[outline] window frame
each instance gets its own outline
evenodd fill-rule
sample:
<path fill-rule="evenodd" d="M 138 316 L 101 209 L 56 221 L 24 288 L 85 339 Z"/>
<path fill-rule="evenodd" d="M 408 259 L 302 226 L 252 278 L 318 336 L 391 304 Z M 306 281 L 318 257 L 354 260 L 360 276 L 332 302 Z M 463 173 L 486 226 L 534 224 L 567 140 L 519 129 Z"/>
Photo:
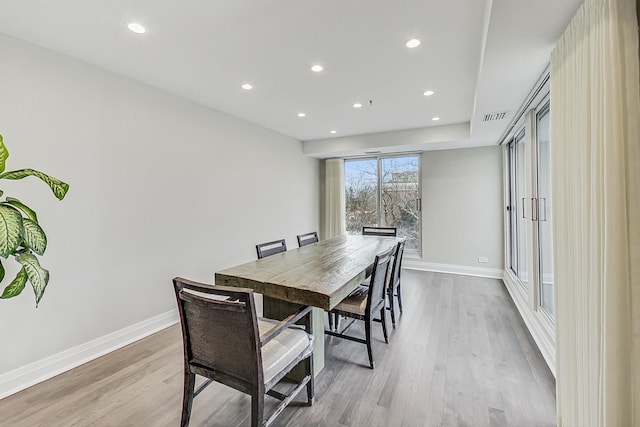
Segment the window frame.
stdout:
<path fill-rule="evenodd" d="M 372 160 L 376 160 L 377 164 L 377 199 L 376 203 L 377 209 L 377 224 L 381 223 L 383 211 L 382 206 L 382 161 L 386 159 L 409 157 L 416 157 L 418 164 L 417 188 L 418 196 L 417 200 L 420 208 L 418 211 L 420 213 L 418 223 L 418 250 L 407 248 L 405 246 L 405 254 L 421 258 L 423 249 L 422 247 L 423 241 L 422 188 L 422 157 L 420 152 L 408 152 L 404 153 L 393 153 L 373 155 L 353 156 L 344 158 L 346 168 L 346 162 L 353 161 Z M 346 177 L 344 186 L 346 187 Z M 346 210 L 346 202 L 345 204 L 345 212 Z"/>

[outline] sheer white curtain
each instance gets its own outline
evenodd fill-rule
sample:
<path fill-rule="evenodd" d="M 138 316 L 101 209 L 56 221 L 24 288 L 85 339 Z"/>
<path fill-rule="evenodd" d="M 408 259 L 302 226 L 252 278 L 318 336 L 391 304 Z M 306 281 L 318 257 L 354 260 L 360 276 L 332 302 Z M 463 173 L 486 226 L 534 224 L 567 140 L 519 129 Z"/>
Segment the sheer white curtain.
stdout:
<path fill-rule="evenodd" d="M 557 322 L 556 326 L 557 366 L 558 426 L 640 426 L 640 104 L 640 85 L 636 0 L 586 0 L 570 24 L 553 53 L 551 75 L 552 188 L 554 199 L 554 264 L 556 271 Z"/>
<path fill-rule="evenodd" d="M 324 238 L 329 238 L 345 234 L 345 193 L 344 170 L 344 159 L 325 159 L 324 206 L 324 217 L 322 234 Z"/>

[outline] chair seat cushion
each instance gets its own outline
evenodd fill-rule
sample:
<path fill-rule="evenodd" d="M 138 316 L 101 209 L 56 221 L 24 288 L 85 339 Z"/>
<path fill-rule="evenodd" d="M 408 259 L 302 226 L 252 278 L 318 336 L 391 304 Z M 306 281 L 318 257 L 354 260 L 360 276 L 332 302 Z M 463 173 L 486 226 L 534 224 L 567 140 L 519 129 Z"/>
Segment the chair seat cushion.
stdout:
<path fill-rule="evenodd" d="M 263 364 L 264 382 L 267 383 L 298 357 L 302 354 L 312 349 L 313 337 L 306 333 L 304 330 L 296 328 L 287 328 L 262 347 L 262 358 Z M 258 319 L 258 327 L 260 335 L 263 336 L 280 322 L 270 319 Z"/>
<path fill-rule="evenodd" d="M 337 310 L 349 313 L 353 313 L 364 316 L 366 311 L 367 299 L 368 297 L 369 287 L 367 286 L 360 285 L 348 296 L 335 307 L 335 310 Z"/>

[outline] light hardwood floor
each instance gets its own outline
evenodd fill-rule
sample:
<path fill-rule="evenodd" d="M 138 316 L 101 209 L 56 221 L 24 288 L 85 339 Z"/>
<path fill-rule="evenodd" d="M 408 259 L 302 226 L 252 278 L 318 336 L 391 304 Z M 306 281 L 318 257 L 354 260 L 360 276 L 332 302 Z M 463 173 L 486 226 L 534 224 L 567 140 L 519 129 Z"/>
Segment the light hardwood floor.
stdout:
<path fill-rule="evenodd" d="M 384 344 L 379 324 L 374 326 L 376 370 L 368 369 L 366 346 L 332 337 L 326 338 L 326 367 L 316 379 L 316 399 L 313 407 L 295 406 L 287 408 L 276 421 L 276 425 L 301 426 L 555 426 L 555 381 L 520 318 L 501 281 L 425 272 L 403 271 L 405 313 L 391 333 L 389 346 Z M 182 385 L 182 347 L 179 327 L 175 326 L 0 401 L 0 426 L 179 426 Z M 250 402 L 248 396 L 214 383 L 195 399 L 191 426 L 249 426 Z M 362 332 L 362 327 L 353 325 L 353 332 Z"/>

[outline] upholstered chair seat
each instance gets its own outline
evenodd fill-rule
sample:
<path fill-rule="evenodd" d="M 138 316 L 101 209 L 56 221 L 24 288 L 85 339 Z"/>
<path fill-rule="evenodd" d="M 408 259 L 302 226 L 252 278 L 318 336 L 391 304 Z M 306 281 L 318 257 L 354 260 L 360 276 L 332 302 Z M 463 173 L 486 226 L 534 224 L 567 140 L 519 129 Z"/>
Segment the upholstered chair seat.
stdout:
<path fill-rule="evenodd" d="M 265 384 L 270 383 L 275 376 L 282 371 L 295 360 L 305 359 L 313 350 L 313 336 L 309 335 L 303 329 L 289 328 L 284 330 L 274 338 L 262 347 L 262 360 Z M 258 319 L 258 327 L 261 337 L 266 335 L 272 329 L 277 326 L 279 322 L 269 319 Z"/>

